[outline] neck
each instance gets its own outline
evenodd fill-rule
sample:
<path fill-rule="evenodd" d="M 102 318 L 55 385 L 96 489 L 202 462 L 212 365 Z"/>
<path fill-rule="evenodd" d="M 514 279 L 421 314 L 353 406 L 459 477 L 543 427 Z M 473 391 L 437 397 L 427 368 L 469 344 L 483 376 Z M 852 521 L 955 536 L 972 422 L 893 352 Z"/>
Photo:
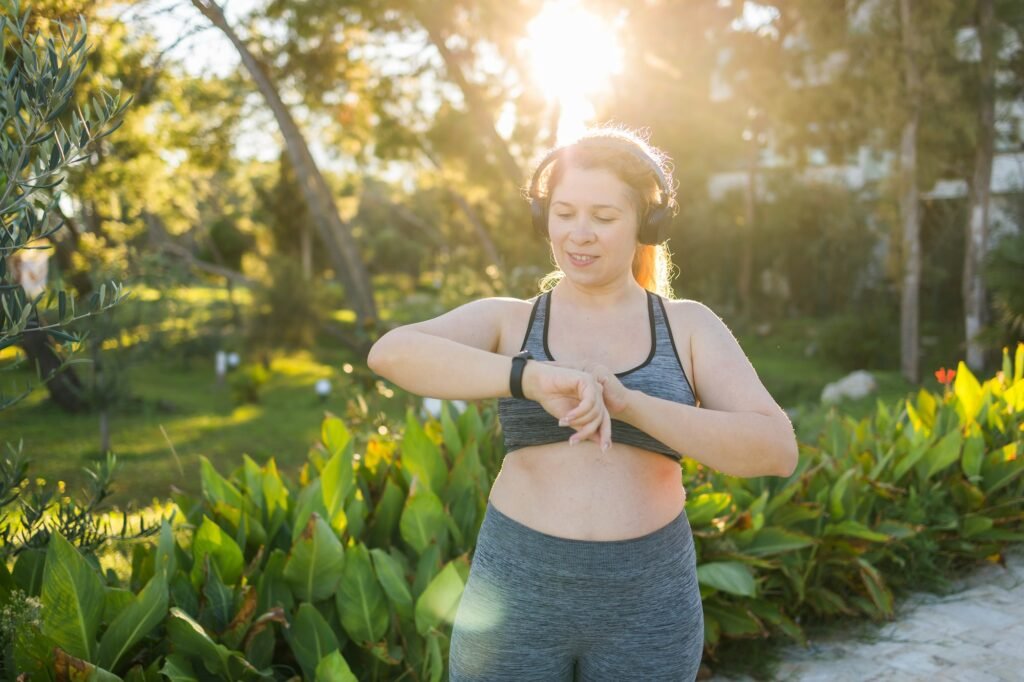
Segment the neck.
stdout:
<path fill-rule="evenodd" d="M 597 311 L 629 307 L 638 299 L 646 296 L 646 291 L 630 274 L 628 280 L 615 282 L 600 286 L 582 286 L 563 277 L 552 290 L 552 295 L 576 308 L 589 311 Z"/>

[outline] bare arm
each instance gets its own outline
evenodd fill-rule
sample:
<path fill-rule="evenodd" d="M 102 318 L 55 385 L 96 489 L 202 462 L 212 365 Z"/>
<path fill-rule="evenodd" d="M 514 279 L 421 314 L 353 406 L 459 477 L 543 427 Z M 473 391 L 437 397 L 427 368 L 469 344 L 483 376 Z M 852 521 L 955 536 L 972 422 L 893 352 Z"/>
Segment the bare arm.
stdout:
<path fill-rule="evenodd" d="M 430 320 L 403 326 L 389 331 L 377 340 L 369 352 L 367 363 L 371 370 L 411 393 L 445 399 L 481 399 L 510 396 L 508 381 L 511 368 L 511 358 L 498 354 L 501 313 L 507 303 L 499 299 L 490 298 L 473 301 Z"/>
<path fill-rule="evenodd" d="M 445 399 L 480 399 L 510 396 L 511 358 L 497 353 L 501 338 L 501 320 L 511 303 L 510 299 L 489 298 L 473 301 L 430 320 L 400 327 L 385 334 L 373 345 L 366 361 L 371 370 L 411 393 Z M 569 425 L 576 430 L 573 439 L 593 439 L 607 447 L 611 440 L 611 422 L 602 399 L 603 388 L 595 378 L 586 372 L 530 361 L 525 366 L 522 378 L 523 394 L 529 399 L 537 401 L 548 413 L 560 419 L 571 409 L 577 409 L 579 414 Z"/>
<path fill-rule="evenodd" d="M 693 317 L 692 356 L 695 391 L 699 381 L 700 408 L 654 397 L 635 390 L 627 392 L 626 407 L 616 418 L 628 422 L 679 452 L 726 474 L 747 477 L 767 475 L 790 476 L 798 464 L 798 448 L 791 421 L 765 388 L 732 333 L 715 313 L 702 304 L 697 304 Z M 670 305 L 670 318 L 675 307 Z"/>

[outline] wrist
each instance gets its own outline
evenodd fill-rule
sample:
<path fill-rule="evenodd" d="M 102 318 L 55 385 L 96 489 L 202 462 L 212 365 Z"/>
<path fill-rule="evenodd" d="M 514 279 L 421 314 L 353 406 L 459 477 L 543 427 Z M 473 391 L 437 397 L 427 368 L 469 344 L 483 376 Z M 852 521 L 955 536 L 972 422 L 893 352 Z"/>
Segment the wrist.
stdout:
<path fill-rule="evenodd" d="M 535 400 L 537 376 L 538 372 L 539 364 L 535 359 L 527 360 L 523 368 L 521 383 L 523 395 L 529 400 Z"/>
<path fill-rule="evenodd" d="M 614 416 L 617 420 L 637 426 L 636 422 L 637 418 L 641 413 L 642 401 L 645 395 L 643 392 L 635 389 L 627 389 L 626 394 L 625 407 Z"/>

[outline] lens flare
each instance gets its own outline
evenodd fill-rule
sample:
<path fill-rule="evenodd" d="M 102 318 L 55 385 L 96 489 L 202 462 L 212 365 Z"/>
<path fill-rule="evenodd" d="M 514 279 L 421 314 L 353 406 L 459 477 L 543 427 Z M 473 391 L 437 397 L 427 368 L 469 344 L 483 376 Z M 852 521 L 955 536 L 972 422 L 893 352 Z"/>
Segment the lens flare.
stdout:
<path fill-rule="evenodd" d="M 527 26 L 527 37 L 521 42 L 521 48 L 527 52 L 534 78 L 548 100 L 557 103 L 559 108 L 558 139 L 562 140 L 576 136 L 595 114 L 590 97 L 608 89 L 611 77 L 622 72 L 623 54 L 616 37 L 616 29 L 623 17 L 621 13 L 614 24 L 585 9 L 578 0 L 560 0 L 546 3 L 542 10 Z"/>

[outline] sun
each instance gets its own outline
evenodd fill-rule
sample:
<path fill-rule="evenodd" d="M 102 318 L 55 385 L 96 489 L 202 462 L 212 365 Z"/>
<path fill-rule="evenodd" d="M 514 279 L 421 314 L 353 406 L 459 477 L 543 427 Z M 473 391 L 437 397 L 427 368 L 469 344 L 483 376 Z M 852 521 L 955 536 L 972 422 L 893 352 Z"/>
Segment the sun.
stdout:
<path fill-rule="evenodd" d="M 539 14 L 527 24 L 527 36 L 521 43 L 521 47 L 526 53 L 531 64 L 532 76 L 550 102 L 557 103 L 559 107 L 558 139 L 562 140 L 576 135 L 595 114 L 590 98 L 608 89 L 611 77 L 622 72 L 623 53 L 616 36 L 617 24 L 621 23 L 622 15 L 613 23 L 585 9 L 578 0 L 559 0 L 546 3 Z"/>

